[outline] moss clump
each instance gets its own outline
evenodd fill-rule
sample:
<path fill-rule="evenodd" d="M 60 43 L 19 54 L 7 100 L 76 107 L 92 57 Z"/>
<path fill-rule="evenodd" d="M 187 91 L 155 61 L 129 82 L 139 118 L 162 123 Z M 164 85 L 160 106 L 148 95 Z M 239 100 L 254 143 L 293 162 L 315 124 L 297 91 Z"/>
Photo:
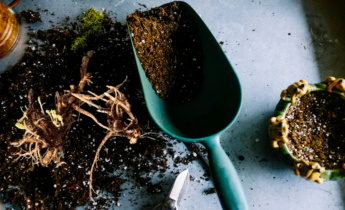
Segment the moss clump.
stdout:
<path fill-rule="evenodd" d="M 86 47 L 87 45 L 87 41 L 89 37 L 99 31 L 100 27 L 101 28 L 104 17 L 103 11 L 98 11 L 94 8 L 90 8 L 87 12 L 84 12 L 84 16 L 85 15 L 82 19 L 81 31 L 79 35 L 73 42 L 71 48 L 74 52 L 78 50 L 78 49 L 82 49 Z"/>

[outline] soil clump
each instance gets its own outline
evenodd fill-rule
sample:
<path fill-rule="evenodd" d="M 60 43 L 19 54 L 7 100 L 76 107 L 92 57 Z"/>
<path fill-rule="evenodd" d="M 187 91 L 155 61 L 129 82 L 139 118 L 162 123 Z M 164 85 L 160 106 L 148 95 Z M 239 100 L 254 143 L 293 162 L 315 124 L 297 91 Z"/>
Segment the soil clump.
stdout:
<path fill-rule="evenodd" d="M 40 12 L 33 11 L 29 9 L 27 10 L 22 10 L 20 13 L 21 16 L 24 17 L 27 23 L 31 23 L 42 22 L 41 17 L 39 13 Z"/>

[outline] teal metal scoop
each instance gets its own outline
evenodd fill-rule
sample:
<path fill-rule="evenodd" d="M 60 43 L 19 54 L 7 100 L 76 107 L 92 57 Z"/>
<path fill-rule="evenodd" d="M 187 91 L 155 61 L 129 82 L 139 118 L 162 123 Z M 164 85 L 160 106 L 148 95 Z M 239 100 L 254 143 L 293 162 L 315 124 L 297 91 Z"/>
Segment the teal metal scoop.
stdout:
<path fill-rule="evenodd" d="M 203 82 L 201 90 L 198 96 L 189 102 L 180 104 L 171 104 L 166 102 L 159 98 L 156 94 L 147 78 L 138 58 L 132 41 L 133 51 L 140 76 L 147 107 L 151 116 L 157 125 L 164 131 L 170 135 L 178 139 L 189 142 L 200 142 L 204 144 L 208 150 L 210 159 L 210 166 L 213 179 L 221 204 L 224 209 L 248 209 L 246 198 L 238 175 L 231 161 L 221 146 L 220 141 L 220 136 L 233 122 L 238 115 L 242 100 L 240 84 L 238 78 L 223 51 L 210 31 L 199 16 L 188 4 L 181 2 L 183 6 L 194 20 L 197 26 L 202 45 L 203 61 Z"/>

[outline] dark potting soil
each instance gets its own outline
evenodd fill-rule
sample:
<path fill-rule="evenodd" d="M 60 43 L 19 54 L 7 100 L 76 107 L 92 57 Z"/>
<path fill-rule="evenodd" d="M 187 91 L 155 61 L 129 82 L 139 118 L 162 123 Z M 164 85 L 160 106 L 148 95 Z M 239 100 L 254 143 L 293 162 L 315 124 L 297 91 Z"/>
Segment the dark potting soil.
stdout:
<path fill-rule="evenodd" d="M 144 101 L 126 26 L 112 20 L 106 15 L 102 24 L 102 32 L 89 39 L 87 48 L 74 53 L 70 48 L 72 41 L 77 35 L 73 32 L 78 28 L 54 28 L 46 31 L 30 32 L 29 46 L 20 62 L 0 75 L 0 160 L 1 164 L 0 173 L 0 198 L 3 202 L 16 204 L 21 208 L 34 209 L 32 208 L 70 209 L 87 204 L 90 200 L 88 182 L 91 166 L 97 149 L 105 134 L 104 130 L 87 117 L 79 114 L 77 121 L 73 124 L 64 148 L 64 155 L 62 159 L 66 163 L 57 168 L 55 164 L 50 164 L 46 167 L 36 167 L 31 171 L 31 160 L 25 159 L 14 161 L 17 153 L 22 151 L 18 148 L 11 147 L 10 143 L 18 141 L 23 135 L 23 131 L 14 126 L 28 104 L 28 95 L 29 89 L 33 89 L 35 98 L 40 97 L 45 109 L 55 109 L 55 93 L 62 95 L 64 90 L 69 90 L 69 84 L 77 85 L 80 79 L 80 71 L 81 59 L 90 49 L 95 51 L 89 63 L 88 72 L 92 73 L 92 86 L 85 86 L 85 91 L 91 91 L 97 94 L 105 93 L 106 85 L 117 85 L 123 82 L 127 75 L 128 81 L 119 89 L 125 94 L 131 106 L 133 113 L 144 127 L 145 132 L 160 132 L 148 114 Z M 98 163 L 95 168 L 93 175 L 93 186 L 95 190 L 106 191 L 112 194 L 114 198 L 110 200 L 98 199 L 94 207 L 103 208 L 118 198 L 123 190 L 122 185 L 130 178 L 135 181 L 134 186 L 147 188 L 148 193 L 159 193 L 160 189 L 159 183 L 152 184 L 151 173 L 157 172 L 164 175 L 168 167 L 167 162 L 169 158 L 174 156 L 173 144 L 161 139 L 157 135 L 155 140 L 144 138 L 140 139 L 137 144 L 130 145 L 128 139 L 118 137 L 110 139 L 102 149 Z M 106 120 L 104 116 L 96 113 L 96 117 L 101 121 Z M 112 173 L 117 170 L 116 176 Z"/>
<path fill-rule="evenodd" d="M 143 12 L 138 10 L 127 18 L 132 37 L 137 54 L 143 68 L 157 95 L 164 100 L 177 103 L 189 101 L 197 95 L 201 85 L 202 77 L 202 57 L 200 39 L 195 24 L 191 19 L 180 3 L 174 2 Z"/>
<path fill-rule="evenodd" d="M 25 18 L 26 22 L 29 23 L 42 22 L 41 17 L 39 13 L 40 12 L 33 11 L 29 9 L 27 10 L 22 10 L 20 13 L 21 16 Z"/>
<path fill-rule="evenodd" d="M 342 164 L 345 163 L 345 112 L 343 111 L 345 108 L 345 101 L 339 94 L 322 91 L 315 91 L 298 98 L 297 99 L 296 103 L 291 105 L 286 113 L 286 117 L 289 127 L 289 133 L 288 137 L 290 140 L 288 147 L 295 157 L 299 159 L 303 159 L 309 162 L 318 162 L 319 164 L 327 169 L 331 169 L 342 168 Z"/>
<path fill-rule="evenodd" d="M 216 188 L 210 188 L 206 190 L 203 192 L 207 195 L 216 193 Z"/>

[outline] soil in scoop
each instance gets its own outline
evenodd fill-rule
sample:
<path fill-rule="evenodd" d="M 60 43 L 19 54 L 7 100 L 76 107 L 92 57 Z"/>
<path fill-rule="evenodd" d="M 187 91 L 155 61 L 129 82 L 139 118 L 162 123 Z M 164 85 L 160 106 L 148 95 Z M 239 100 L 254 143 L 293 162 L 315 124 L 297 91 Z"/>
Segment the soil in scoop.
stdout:
<path fill-rule="evenodd" d="M 196 96 L 200 88 L 202 79 L 202 57 L 200 39 L 195 24 L 191 19 L 180 3 L 174 2 L 143 12 L 137 11 L 127 17 L 135 48 L 139 59 L 143 68 L 157 95 L 165 101 L 174 102 L 185 102 L 190 100 Z"/>
<path fill-rule="evenodd" d="M 69 85 L 78 83 L 80 79 L 80 72 L 81 58 L 89 50 L 94 50 L 95 52 L 90 61 L 88 71 L 94 75 L 91 79 L 93 84 L 84 88 L 101 95 L 106 89 L 106 85 L 119 85 L 128 75 L 128 80 L 120 90 L 125 93 L 131 105 L 133 113 L 144 127 L 146 132 L 160 132 L 154 124 L 147 111 L 141 89 L 140 82 L 128 36 L 127 27 L 117 22 L 113 22 L 107 15 L 103 22 L 102 32 L 92 37 L 88 43 L 88 47 L 75 53 L 70 50 L 71 42 L 77 36 L 72 32 L 78 30 L 73 22 L 64 28 L 56 28 L 45 31 L 30 32 L 29 46 L 22 60 L 11 69 L 6 71 L 0 75 L 0 163 L 0 200 L 6 203 L 13 203 L 18 205 L 20 209 L 71 209 L 89 203 L 88 186 L 89 173 L 97 148 L 104 137 L 104 130 L 87 117 L 81 114 L 73 125 L 64 149 L 64 156 L 62 160 L 67 163 L 57 168 L 52 163 L 46 167 L 37 167 L 31 172 L 31 161 L 25 159 L 15 162 L 16 154 L 21 151 L 9 144 L 23 137 L 23 132 L 15 127 L 16 121 L 23 115 L 22 111 L 28 103 L 27 97 L 29 89 L 33 89 L 35 97 L 40 97 L 45 109 L 55 109 L 54 104 L 56 90 L 62 95 L 63 91 L 69 89 Z M 140 139 L 137 144 L 130 145 L 128 139 L 117 137 L 108 141 L 102 151 L 94 172 L 93 183 L 95 190 L 105 190 L 114 196 L 111 200 L 100 199 L 89 205 L 96 208 L 105 208 L 118 199 L 124 189 L 122 185 L 129 179 L 134 181 L 134 188 L 146 187 L 149 193 L 157 193 L 151 190 L 153 184 L 151 180 L 152 173 L 158 173 L 163 176 L 168 167 L 167 162 L 169 158 L 174 156 L 173 144 L 162 140 Z M 101 120 L 105 120 L 103 114 L 95 116 Z M 154 184 L 155 188 L 159 188 L 159 182 Z M 117 170 L 117 175 L 112 174 Z"/>
<path fill-rule="evenodd" d="M 332 169 L 341 168 L 343 163 L 345 163 L 345 111 L 345 101 L 340 95 L 323 91 L 314 91 L 297 99 L 296 103 L 291 105 L 286 113 L 286 117 L 289 127 L 289 135 L 290 143 L 286 145 L 296 158 L 305 160 L 308 162 L 318 162 L 319 164 L 327 169 Z"/>

